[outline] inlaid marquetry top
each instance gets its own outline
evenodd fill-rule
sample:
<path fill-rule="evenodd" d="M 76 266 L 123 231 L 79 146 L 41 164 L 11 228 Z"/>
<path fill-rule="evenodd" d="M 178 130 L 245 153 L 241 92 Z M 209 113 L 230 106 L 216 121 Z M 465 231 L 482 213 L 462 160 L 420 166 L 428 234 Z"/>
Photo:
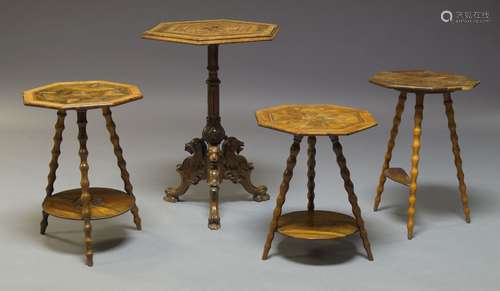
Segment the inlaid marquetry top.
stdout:
<path fill-rule="evenodd" d="M 258 125 L 264 127 L 296 135 L 312 135 L 316 136 L 325 135 L 347 135 L 361 131 L 377 125 L 376 121 L 369 112 L 359 109 L 328 104 L 292 104 L 288 105 L 280 105 L 255 111 Z"/>
<path fill-rule="evenodd" d="M 369 79 L 371 83 L 385 87 L 403 91 L 416 92 L 420 92 L 439 93 L 456 91 L 461 90 L 471 90 L 480 83 L 478 80 L 473 80 L 461 75 L 434 72 L 426 70 L 405 70 L 403 71 L 387 71 L 379 72 Z"/>
<path fill-rule="evenodd" d="M 109 106 L 114 106 L 137 100 L 142 98 L 142 94 L 138 87 L 133 85 L 106 81 L 77 81 L 73 82 L 62 82 L 54 83 L 25 91 L 23 95 L 25 105 L 32 106 L 66 110 L 75 109 L 88 109 Z"/>
<path fill-rule="evenodd" d="M 169 22 L 164 22 L 160 23 L 143 33 L 143 38 L 157 40 L 199 45 L 236 43 L 263 41 L 268 41 L 273 39 L 278 31 L 278 25 L 272 24 L 224 19 L 217 19 L 215 20 L 183 21 Z"/>

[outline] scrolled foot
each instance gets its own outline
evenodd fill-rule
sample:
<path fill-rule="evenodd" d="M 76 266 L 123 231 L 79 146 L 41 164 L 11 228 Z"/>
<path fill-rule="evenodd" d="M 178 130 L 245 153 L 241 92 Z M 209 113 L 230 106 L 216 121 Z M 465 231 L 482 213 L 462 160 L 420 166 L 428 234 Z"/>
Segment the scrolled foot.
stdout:
<path fill-rule="evenodd" d="M 165 190 L 165 194 L 166 194 L 163 198 L 164 201 L 174 203 L 179 202 L 180 200 L 178 196 L 172 194 L 172 188 L 167 188 L 169 189 Z"/>
<path fill-rule="evenodd" d="M 208 228 L 212 230 L 216 230 L 220 229 L 220 218 L 213 217 L 208 219 Z"/>
<path fill-rule="evenodd" d="M 267 191 L 267 187 L 263 186 L 260 186 L 258 191 L 265 194 L 258 194 L 253 196 L 253 200 L 257 202 L 261 202 L 266 201 L 270 199 L 270 195 L 266 193 Z"/>

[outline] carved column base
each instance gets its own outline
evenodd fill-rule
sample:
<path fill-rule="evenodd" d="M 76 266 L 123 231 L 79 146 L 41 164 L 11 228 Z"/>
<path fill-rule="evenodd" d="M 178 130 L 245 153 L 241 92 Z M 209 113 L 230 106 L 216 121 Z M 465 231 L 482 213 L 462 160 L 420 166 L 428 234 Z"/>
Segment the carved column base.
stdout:
<path fill-rule="evenodd" d="M 190 186 L 198 184 L 202 180 L 206 180 L 210 187 L 209 194 L 209 229 L 220 229 L 220 220 L 218 206 L 218 194 L 219 184 L 224 180 L 228 180 L 236 184 L 241 184 L 246 191 L 251 194 L 254 201 L 259 202 L 266 201 L 270 199 L 266 186 L 255 186 L 251 180 L 251 173 L 253 169 L 253 165 L 247 161 L 245 157 L 239 154 L 244 148 L 244 143 L 234 137 L 226 137 L 220 145 L 210 146 L 210 151 L 205 141 L 200 138 L 195 138 L 185 145 L 185 150 L 192 155 L 186 158 L 182 163 L 177 165 L 177 171 L 180 176 L 181 180 L 179 185 L 175 187 L 170 187 L 165 190 L 165 195 L 163 199 L 168 202 L 176 202 L 180 201 L 180 196 L 186 193 Z M 217 149 L 216 158 L 213 157 L 214 149 Z"/>

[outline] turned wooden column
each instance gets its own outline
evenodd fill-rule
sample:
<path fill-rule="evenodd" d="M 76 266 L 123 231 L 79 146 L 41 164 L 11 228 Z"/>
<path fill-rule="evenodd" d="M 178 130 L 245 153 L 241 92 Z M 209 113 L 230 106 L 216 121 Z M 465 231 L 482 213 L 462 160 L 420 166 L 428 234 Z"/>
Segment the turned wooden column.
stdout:
<path fill-rule="evenodd" d="M 205 141 L 210 145 L 219 145 L 225 137 L 225 132 L 221 124 L 220 109 L 219 92 L 220 80 L 218 77 L 218 45 L 214 44 L 212 45 L 208 45 L 208 62 L 207 69 L 209 73 L 208 78 L 206 82 L 207 88 L 208 111 L 207 122 L 202 134 Z"/>

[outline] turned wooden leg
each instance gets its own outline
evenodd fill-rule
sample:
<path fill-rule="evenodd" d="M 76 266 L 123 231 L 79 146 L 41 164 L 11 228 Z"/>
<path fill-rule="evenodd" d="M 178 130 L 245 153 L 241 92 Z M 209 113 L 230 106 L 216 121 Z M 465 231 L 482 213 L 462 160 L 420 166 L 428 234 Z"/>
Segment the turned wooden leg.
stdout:
<path fill-rule="evenodd" d="M 283 178 L 280 187 L 279 193 L 277 199 L 276 206 L 273 213 L 273 216 L 268 233 L 265 244 L 262 256 L 262 259 L 265 260 L 268 258 L 268 254 L 271 247 L 272 241 L 274 237 L 274 234 L 277 229 L 280 216 L 281 216 L 283 204 L 284 204 L 290 181 L 293 175 L 293 170 L 296 164 L 297 156 L 300 151 L 300 143 L 303 137 L 301 136 L 294 136 L 294 140 L 292 145 L 290 149 L 290 153 L 287 162 L 286 168 L 283 174 Z"/>
<path fill-rule="evenodd" d="M 142 229 L 141 223 L 141 219 L 139 215 L 139 211 L 137 206 L 135 202 L 135 197 L 133 193 L 133 187 L 130 181 L 130 177 L 129 173 L 126 168 L 126 162 L 123 156 L 123 151 L 120 145 L 119 141 L 119 137 L 116 131 L 116 126 L 113 120 L 111 111 L 109 107 L 105 107 L 101 110 L 103 111 L 103 115 L 106 121 L 106 126 L 108 131 L 110 135 L 110 139 L 114 149 L 114 153 L 117 159 L 117 163 L 119 168 L 121 172 L 121 177 L 124 183 L 124 188 L 127 194 L 133 197 L 134 203 L 131 209 L 133 216 L 133 220 L 138 231 Z"/>
<path fill-rule="evenodd" d="M 458 136 L 456 130 L 456 125 L 454 115 L 453 103 L 450 93 L 444 93 L 444 104 L 446 109 L 446 113 L 448 121 L 448 125 L 450 132 L 450 136 L 452 144 L 452 149 L 454 156 L 454 160 L 457 171 L 457 178 L 459 183 L 459 187 L 463 210 L 466 222 L 470 224 L 470 210 L 468 204 L 468 198 L 466 186 L 464 179 L 464 173 L 462 167 L 462 160 L 460 154 L 460 149 L 458 141 Z"/>
<path fill-rule="evenodd" d="M 221 177 L 220 176 L 220 170 L 218 164 L 220 157 L 220 153 L 219 146 L 214 146 L 210 145 L 208 148 L 208 165 L 207 182 L 209 186 L 209 209 L 208 228 L 212 230 L 218 230 L 220 227 L 219 204 L 219 186 Z"/>
<path fill-rule="evenodd" d="M 384 190 L 384 185 L 386 181 L 385 171 L 390 167 L 390 162 L 392 158 L 392 152 L 395 145 L 395 142 L 401 120 L 401 116 L 404 110 L 404 107 L 407 96 L 406 92 L 400 92 L 400 93 L 395 115 L 393 119 L 393 126 L 391 130 L 384 161 L 381 172 L 377 189 L 377 192 L 375 198 L 374 207 L 374 211 L 378 210 L 381 200 L 382 193 Z"/>
<path fill-rule="evenodd" d="M 308 139 L 308 162 L 307 160 L 308 169 L 307 174 L 308 178 L 307 189 L 308 187 L 308 192 L 307 196 L 308 200 L 308 210 L 313 212 L 315 207 L 314 204 L 315 192 L 314 194 L 315 186 L 315 167 L 316 163 L 315 159 L 316 151 L 315 147 L 316 143 L 316 137 L 314 136 L 309 136 Z"/>
<path fill-rule="evenodd" d="M 88 174 L 89 166 L 87 160 L 88 155 L 87 144 L 87 140 L 88 138 L 86 130 L 87 120 L 85 110 L 77 111 L 77 121 L 79 129 L 78 137 L 80 145 L 79 154 L 80 158 L 81 184 L 82 193 L 80 199 L 81 199 L 82 219 L 84 222 L 84 236 L 86 265 L 93 266 L 93 252 L 91 246 L 92 242 L 91 233 L 92 228 L 90 223 L 91 217 L 91 195 L 89 191 L 89 183 Z"/>
<path fill-rule="evenodd" d="M 342 151 L 342 147 L 337 136 L 330 136 L 331 142 L 332 140 L 333 150 L 336 155 L 338 164 L 340 168 L 341 177 L 344 181 L 344 187 L 348 195 L 348 199 L 352 207 L 352 211 L 356 221 L 363 243 L 365 249 L 369 260 L 373 262 L 373 256 L 368 238 L 367 232 L 364 225 L 364 222 L 361 215 L 361 211 L 357 201 L 357 197 L 354 191 L 354 186 L 351 180 L 349 170 L 347 166 L 347 163 Z"/>
<path fill-rule="evenodd" d="M 411 161 L 410 185 L 409 204 L 407 222 L 408 239 L 413 239 L 414 217 L 416 210 L 415 206 L 416 200 L 417 182 L 418 172 L 419 158 L 420 160 L 419 154 L 421 143 L 420 139 L 422 129 L 421 129 L 423 114 L 423 109 L 424 93 L 416 93 L 415 115 L 414 119 L 413 142 L 412 147 L 413 151 Z"/>
<path fill-rule="evenodd" d="M 60 155 L 60 146 L 62 142 L 62 134 L 65 127 L 64 122 L 66 115 L 66 111 L 60 109 L 57 113 L 58 117 L 55 126 L 55 134 L 53 138 L 54 145 L 51 152 L 52 156 L 49 165 L 48 183 L 46 189 L 46 199 L 51 196 L 54 190 L 54 183 L 56 179 L 56 171 L 59 165 L 58 163 L 58 159 Z M 42 210 L 42 220 L 40 224 L 40 232 L 42 235 L 45 234 L 48 224 L 48 220 L 49 214 Z"/>

